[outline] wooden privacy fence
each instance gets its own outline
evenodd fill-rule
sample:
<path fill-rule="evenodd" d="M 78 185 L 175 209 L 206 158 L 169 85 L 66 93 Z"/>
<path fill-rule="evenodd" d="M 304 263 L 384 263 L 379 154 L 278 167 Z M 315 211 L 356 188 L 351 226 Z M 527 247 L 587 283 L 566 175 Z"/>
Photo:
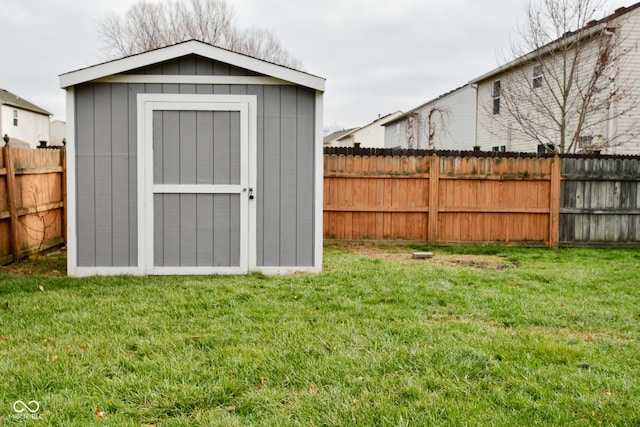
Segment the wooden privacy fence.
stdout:
<path fill-rule="evenodd" d="M 528 154 L 508 155 L 478 152 L 407 152 L 395 153 L 389 150 L 327 149 L 325 153 L 324 210 L 324 235 L 326 239 L 383 241 L 396 240 L 425 241 L 431 243 L 507 243 L 528 245 L 569 246 L 578 241 L 600 245 L 625 240 L 634 246 L 640 242 L 636 231 L 635 237 L 629 232 L 640 229 L 637 159 L 628 161 L 626 184 L 596 184 L 586 180 L 594 177 L 593 171 L 583 174 L 577 165 L 586 159 L 576 159 L 577 164 L 566 158 Z M 616 237 L 606 234 L 609 224 L 618 224 L 621 231 Z M 626 202 L 616 205 L 616 196 L 608 190 L 627 193 Z M 599 167 L 610 167 L 611 160 L 603 160 Z M 563 185 L 563 164 L 568 177 Z M 571 184 L 575 178 L 584 186 Z M 581 230 L 601 230 L 590 234 Z"/>
<path fill-rule="evenodd" d="M 560 224 L 560 246 L 640 246 L 640 171 L 639 158 L 562 158 L 562 173 L 563 177 Z"/>
<path fill-rule="evenodd" d="M 20 258 L 63 243 L 66 237 L 65 202 L 65 150 L 37 150 L 12 148 L 10 144 L 0 149 L 0 265 L 7 264 Z"/>

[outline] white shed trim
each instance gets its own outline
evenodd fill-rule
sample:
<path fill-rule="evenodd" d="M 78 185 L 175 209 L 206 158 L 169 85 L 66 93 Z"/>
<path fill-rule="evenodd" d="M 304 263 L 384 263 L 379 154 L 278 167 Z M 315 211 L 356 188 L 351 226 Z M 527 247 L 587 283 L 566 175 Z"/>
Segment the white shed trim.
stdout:
<path fill-rule="evenodd" d="M 213 84 L 236 85 L 293 85 L 290 82 L 271 77 L 255 76 L 222 76 L 214 75 L 210 76 L 204 75 L 143 75 L 123 74 L 119 75 L 106 77 L 95 80 L 98 83 L 135 83 L 168 84 Z"/>
<path fill-rule="evenodd" d="M 323 193 L 324 183 L 324 158 L 323 135 L 323 93 L 317 90 L 315 100 L 316 121 L 315 140 L 315 176 L 314 191 L 315 195 L 314 230 L 314 241 L 315 245 L 314 250 L 314 265 L 313 272 L 320 272 L 322 269 L 323 239 L 324 201 Z"/>
<path fill-rule="evenodd" d="M 320 91 L 324 91 L 326 79 L 306 73 L 211 45 L 198 41 L 192 40 L 97 65 L 60 75 L 60 87 L 64 88 L 122 73 L 139 68 L 193 54 L 252 71 Z"/>
<path fill-rule="evenodd" d="M 75 126 L 67 126 L 66 133 L 67 144 L 65 148 L 66 152 L 67 182 L 67 206 L 65 210 L 67 217 L 67 273 L 70 277 L 78 275 L 77 266 L 77 222 L 76 211 L 77 207 L 76 200 L 76 167 Z M 74 88 L 70 87 L 66 89 L 66 115 L 68 123 L 75 123 L 75 101 Z"/>

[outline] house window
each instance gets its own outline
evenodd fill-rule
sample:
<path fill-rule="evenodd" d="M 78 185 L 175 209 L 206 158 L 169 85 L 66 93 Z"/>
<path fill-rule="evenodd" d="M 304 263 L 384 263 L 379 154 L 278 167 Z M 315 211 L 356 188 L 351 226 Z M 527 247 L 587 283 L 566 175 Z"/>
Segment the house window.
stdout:
<path fill-rule="evenodd" d="M 543 76 L 542 67 L 541 65 L 537 65 L 533 67 L 533 75 L 532 86 L 534 89 L 542 87 L 542 82 Z"/>
<path fill-rule="evenodd" d="M 501 85 L 500 80 L 498 80 L 493 82 L 492 92 L 493 102 L 493 115 L 497 115 L 500 114 L 500 95 Z"/>
<path fill-rule="evenodd" d="M 18 126 L 18 110 L 13 109 L 13 124 L 14 126 Z"/>
<path fill-rule="evenodd" d="M 503 145 L 499 146 L 493 146 L 492 149 L 493 152 L 506 152 L 506 145 Z"/>
<path fill-rule="evenodd" d="M 537 148 L 537 153 L 539 154 L 554 153 L 555 149 L 555 145 L 553 144 L 539 144 Z"/>
<path fill-rule="evenodd" d="M 577 141 L 580 148 L 590 148 L 592 144 L 593 140 L 593 136 L 589 135 L 587 136 L 579 136 Z"/>

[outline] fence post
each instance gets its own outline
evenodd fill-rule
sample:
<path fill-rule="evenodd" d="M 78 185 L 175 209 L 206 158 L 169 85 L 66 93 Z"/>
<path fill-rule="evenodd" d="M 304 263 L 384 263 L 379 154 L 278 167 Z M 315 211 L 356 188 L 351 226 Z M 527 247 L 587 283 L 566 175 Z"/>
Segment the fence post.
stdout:
<path fill-rule="evenodd" d="M 428 228 L 428 232 L 427 241 L 430 243 L 435 243 L 439 240 L 438 231 L 438 227 L 439 215 L 438 211 L 439 207 L 439 183 L 440 165 L 439 156 L 435 153 L 430 157 L 429 180 L 429 193 Z"/>
<path fill-rule="evenodd" d="M 6 177 L 7 197 L 9 212 L 9 239 L 11 248 L 11 252 L 14 262 L 20 259 L 20 245 L 18 233 L 18 209 L 16 197 L 16 189 L 15 168 L 13 162 L 11 144 L 6 144 L 4 151 L 4 161 L 7 173 Z"/>
<path fill-rule="evenodd" d="M 560 202 L 561 196 L 561 173 L 562 175 L 561 161 L 560 157 L 556 154 L 552 161 L 551 171 L 550 190 L 549 228 L 549 240 L 548 244 L 550 248 L 558 248 L 559 239 Z"/>

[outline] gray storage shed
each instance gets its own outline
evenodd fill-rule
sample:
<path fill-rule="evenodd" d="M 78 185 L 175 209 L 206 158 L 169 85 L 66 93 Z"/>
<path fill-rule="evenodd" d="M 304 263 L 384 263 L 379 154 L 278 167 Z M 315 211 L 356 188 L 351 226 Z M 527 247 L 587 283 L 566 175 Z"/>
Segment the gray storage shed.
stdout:
<path fill-rule="evenodd" d="M 322 195 L 323 165 L 322 140 L 323 78 L 195 41 L 189 41 L 60 75 L 60 85 L 67 91 L 67 122 L 68 274 L 74 276 L 102 274 L 232 274 L 256 271 L 272 274 L 322 269 Z"/>

